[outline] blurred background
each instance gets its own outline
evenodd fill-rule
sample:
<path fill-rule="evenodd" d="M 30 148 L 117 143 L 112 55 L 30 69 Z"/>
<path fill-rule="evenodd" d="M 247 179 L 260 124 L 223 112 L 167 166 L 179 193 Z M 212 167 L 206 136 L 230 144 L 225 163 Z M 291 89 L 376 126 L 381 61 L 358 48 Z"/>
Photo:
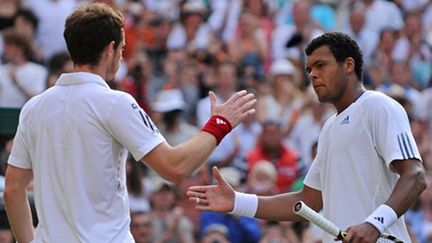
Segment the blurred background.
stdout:
<path fill-rule="evenodd" d="M 209 167 L 216 165 L 232 186 L 240 191 L 265 195 L 269 195 L 301 189 L 303 178 L 313 160 L 321 127 L 327 118 L 335 112 L 331 106 L 319 103 L 312 89 L 304 68 L 304 48 L 311 39 L 325 32 L 338 31 L 347 33 L 357 41 L 363 52 L 364 62 L 364 85 L 368 89 L 381 91 L 394 98 L 406 108 L 428 175 L 428 187 L 416 204 L 405 216 L 413 242 L 432 243 L 432 0 L 150 0 L 106 0 L 95 2 L 104 2 L 122 11 L 126 19 L 125 33 L 126 43 L 123 60 L 114 80 L 108 81 L 111 88 L 129 92 L 152 118 L 170 144 L 175 145 L 193 136 L 210 116 L 208 90 L 215 90 L 219 102 L 223 102 L 239 89 L 247 89 L 258 97 L 257 113 L 235 128 L 221 143 L 207 161 L 186 180 L 175 185 L 164 180 L 144 164 L 136 162 L 131 156 L 127 163 L 127 184 L 130 198 L 131 230 L 136 242 L 179 242 L 232 243 L 320 242 L 322 232 L 307 223 L 272 222 L 223 214 L 196 211 L 184 194 L 189 186 L 213 183 Z M 4 186 L 4 175 L 21 108 L 27 100 L 54 85 L 60 74 L 73 69 L 63 37 L 64 20 L 79 5 L 91 1 L 77 0 L 0 0 L 0 191 Z M 4 205 L 0 199 L 0 243 L 14 242 L 7 220 Z M 34 212 L 34 224 L 37 225 L 37 216 Z M 29 197 L 32 203 L 31 187 Z"/>

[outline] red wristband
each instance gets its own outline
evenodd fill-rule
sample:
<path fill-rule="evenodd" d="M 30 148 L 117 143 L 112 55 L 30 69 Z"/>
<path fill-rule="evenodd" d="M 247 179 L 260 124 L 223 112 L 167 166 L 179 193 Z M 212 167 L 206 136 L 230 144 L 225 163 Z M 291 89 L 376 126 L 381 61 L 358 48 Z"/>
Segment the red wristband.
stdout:
<path fill-rule="evenodd" d="M 230 123 L 225 117 L 218 115 L 213 115 L 207 122 L 201 130 L 207 132 L 211 134 L 215 137 L 217 141 L 217 146 L 221 141 L 232 129 L 232 127 Z"/>

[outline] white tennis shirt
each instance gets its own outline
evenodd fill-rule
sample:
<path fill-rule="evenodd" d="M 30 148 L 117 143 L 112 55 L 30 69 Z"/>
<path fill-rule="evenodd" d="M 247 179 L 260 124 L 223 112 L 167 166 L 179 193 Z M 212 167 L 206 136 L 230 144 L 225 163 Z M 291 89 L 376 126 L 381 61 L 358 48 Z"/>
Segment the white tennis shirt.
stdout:
<path fill-rule="evenodd" d="M 344 230 L 353 225 L 361 223 L 380 205 L 387 201 L 400 175 L 390 169 L 391 162 L 395 160 L 414 159 L 421 159 L 411 131 L 409 122 L 405 111 L 401 105 L 389 97 L 379 92 L 373 91 L 366 91 L 358 100 L 339 114 L 333 116 L 325 123 L 318 142 L 318 153 L 305 179 L 305 184 L 322 192 L 323 200 L 323 215 Z M 394 225 L 388 229 L 387 233 L 391 234 L 406 242 L 410 242 L 408 234 L 403 217 L 400 217 Z M 327 235 L 323 242 L 334 242 L 334 237 Z"/>
<path fill-rule="evenodd" d="M 22 109 L 19 125 L 8 163 L 17 167 L 34 170 L 34 195 L 39 221 L 34 242 L 93 242 L 112 242 L 116 243 L 133 242 L 129 229 L 129 207 L 125 179 L 125 163 L 128 151 L 138 160 L 165 140 L 148 116 L 137 104 L 133 97 L 123 92 L 112 90 L 100 76 L 88 73 L 71 73 L 61 75 L 55 86 L 30 100 Z"/>

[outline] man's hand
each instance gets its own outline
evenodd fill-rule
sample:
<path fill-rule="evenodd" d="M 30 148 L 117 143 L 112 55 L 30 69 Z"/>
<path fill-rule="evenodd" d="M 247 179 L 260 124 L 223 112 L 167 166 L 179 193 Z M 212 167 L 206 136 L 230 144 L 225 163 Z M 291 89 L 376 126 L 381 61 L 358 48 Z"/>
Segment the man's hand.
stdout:
<path fill-rule="evenodd" d="M 377 242 L 377 241 L 380 236 L 380 232 L 374 226 L 369 223 L 366 222 L 361 224 L 352 226 L 350 227 L 346 230 L 347 234 L 347 235 L 343 241 L 343 242 L 350 243 L 373 243 Z"/>
<path fill-rule="evenodd" d="M 186 193 L 190 201 L 196 204 L 195 208 L 199 210 L 212 211 L 217 212 L 221 212 L 226 213 L 232 211 L 234 206 L 234 200 L 235 194 L 233 189 L 225 180 L 220 174 L 216 166 L 212 167 L 214 177 L 217 181 L 217 185 L 197 186 L 191 186 Z"/>
<path fill-rule="evenodd" d="M 217 104 L 217 99 L 215 93 L 210 90 L 209 94 L 211 102 L 211 115 L 218 115 L 222 116 L 228 120 L 233 128 L 243 121 L 246 117 L 250 115 L 255 113 L 254 107 L 257 101 L 255 97 L 252 93 L 248 93 L 244 90 L 237 92 L 232 96 L 224 103 L 220 105 Z"/>

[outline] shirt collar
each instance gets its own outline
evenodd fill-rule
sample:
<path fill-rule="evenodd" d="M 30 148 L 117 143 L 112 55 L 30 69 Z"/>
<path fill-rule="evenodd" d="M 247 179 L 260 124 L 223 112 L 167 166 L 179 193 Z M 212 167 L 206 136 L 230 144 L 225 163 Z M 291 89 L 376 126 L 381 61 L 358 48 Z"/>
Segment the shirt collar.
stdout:
<path fill-rule="evenodd" d="M 109 87 L 105 80 L 100 76 L 96 74 L 87 72 L 74 72 L 72 73 L 64 73 L 60 76 L 55 85 L 63 86 L 79 84 L 88 83 L 96 83 L 100 85 L 108 88 Z"/>

